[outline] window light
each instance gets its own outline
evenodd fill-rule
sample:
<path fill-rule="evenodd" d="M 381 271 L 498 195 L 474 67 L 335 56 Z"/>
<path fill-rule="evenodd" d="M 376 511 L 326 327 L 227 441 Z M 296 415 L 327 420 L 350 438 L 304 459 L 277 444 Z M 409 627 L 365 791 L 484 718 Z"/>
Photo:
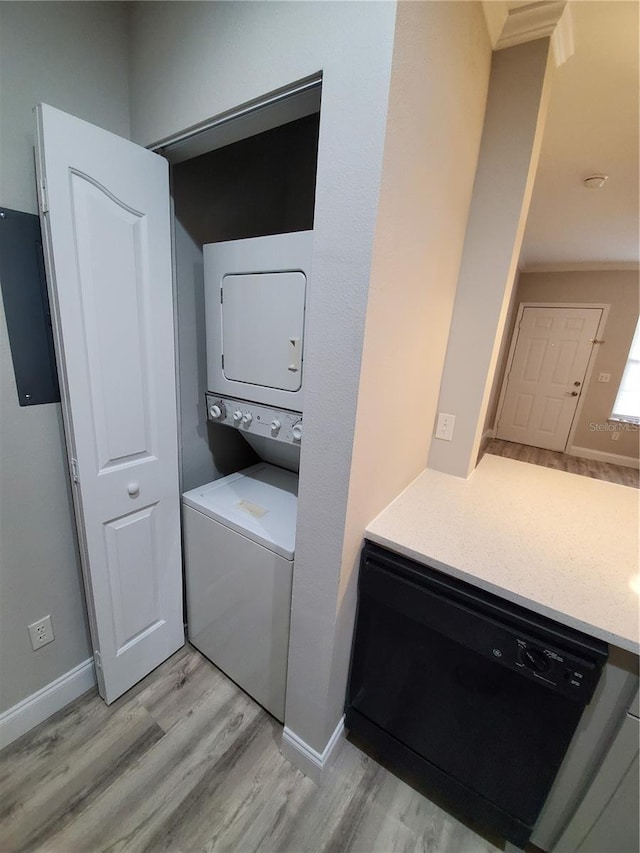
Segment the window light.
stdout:
<path fill-rule="evenodd" d="M 635 331 L 628 358 L 610 419 L 636 423 L 640 424 L 640 319 Z"/>

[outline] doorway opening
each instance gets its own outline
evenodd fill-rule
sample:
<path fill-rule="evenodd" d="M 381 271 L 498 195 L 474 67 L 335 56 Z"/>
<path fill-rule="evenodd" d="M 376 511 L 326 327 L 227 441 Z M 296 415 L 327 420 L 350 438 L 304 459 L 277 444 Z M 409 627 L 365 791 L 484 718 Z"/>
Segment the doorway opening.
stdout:
<path fill-rule="evenodd" d="M 609 305 L 597 303 L 536 303 L 522 302 L 519 306 L 502 380 L 494 433 L 490 433 L 481 453 L 487 453 L 636 488 L 640 487 L 639 470 L 605 459 L 587 458 L 571 449 L 587 392 L 600 379 L 593 371 L 597 350 L 604 341 Z"/>
<path fill-rule="evenodd" d="M 181 493 L 253 465 L 259 458 L 240 433 L 208 420 L 205 396 L 207 389 L 207 366 L 203 245 L 313 230 L 321 96 L 321 78 L 304 81 L 205 125 L 198 131 L 159 148 L 171 164 L 171 189 L 173 213 L 174 269 Z M 251 348 L 251 340 L 242 345 Z"/>

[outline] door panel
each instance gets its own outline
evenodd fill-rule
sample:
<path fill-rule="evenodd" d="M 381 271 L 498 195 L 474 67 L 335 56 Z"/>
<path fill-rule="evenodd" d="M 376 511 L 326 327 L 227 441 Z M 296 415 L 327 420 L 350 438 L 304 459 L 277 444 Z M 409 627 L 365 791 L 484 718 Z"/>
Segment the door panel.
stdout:
<path fill-rule="evenodd" d="M 87 356 L 97 455 L 97 466 L 99 470 L 149 452 L 148 417 L 149 402 L 145 381 L 149 373 L 149 359 L 142 320 L 148 307 L 148 283 L 136 259 L 141 256 L 145 239 L 144 217 L 129 210 L 103 187 L 98 187 L 84 176 L 71 174 L 73 216 L 75 224 L 79 282 L 83 296 L 82 328 Z"/>
<path fill-rule="evenodd" d="M 156 628 L 162 620 L 159 613 L 158 557 L 154 544 L 157 539 L 155 504 L 105 524 L 106 563 L 108 567 L 116 638 L 116 654 L 120 655 L 134 639 L 146 631 Z M 131 566 L 136 566 L 136 571 L 130 571 Z"/>
<path fill-rule="evenodd" d="M 509 371 L 505 379 L 505 387 L 497 431 L 498 438 L 553 450 L 564 450 L 583 386 L 587 366 L 602 314 L 601 308 L 525 307 L 516 333 L 517 337 Z"/>
<path fill-rule="evenodd" d="M 100 694 L 111 702 L 184 644 L 183 628 L 175 378 L 167 163 L 162 158 L 127 141 L 43 104 L 38 109 L 38 174 L 48 282 L 52 306 L 68 452 L 77 475 L 74 501 Z"/>

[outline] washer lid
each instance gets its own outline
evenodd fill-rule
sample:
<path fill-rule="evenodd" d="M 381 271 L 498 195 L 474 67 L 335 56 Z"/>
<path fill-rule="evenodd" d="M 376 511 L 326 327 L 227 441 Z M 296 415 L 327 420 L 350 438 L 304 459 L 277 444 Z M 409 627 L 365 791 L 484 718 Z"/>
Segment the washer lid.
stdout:
<path fill-rule="evenodd" d="M 236 531 L 288 560 L 294 560 L 298 478 L 295 473 L 260 462 L 252 467 L 194 489 L 183 494 L 183 503 Z"/>

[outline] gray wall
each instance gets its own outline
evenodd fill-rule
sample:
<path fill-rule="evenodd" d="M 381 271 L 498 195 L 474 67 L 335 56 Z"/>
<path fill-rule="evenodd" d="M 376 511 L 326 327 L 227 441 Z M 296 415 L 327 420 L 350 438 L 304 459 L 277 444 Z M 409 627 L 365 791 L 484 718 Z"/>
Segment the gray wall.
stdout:
<path fill-rule="evenodd" d="M 195 242 L 177 217 L 175 223 L 174 256 L 176 275 L 176 318 L 181 457 L 180 461 L 181 491 L 187 491 L 249 466 L 258 460 L 254 451 L 236 430 L 208 422 L 205 401 L 207 383 L 203 256 L 201 244 Z"/>
<path fill-rule="evenodd" d="M 56 404 L 19 408 L 4 316 L 0 307 L 0 713 L 87 659 L 90 653 L 65 458 L 60 406 Z M 0 2 L 0 78 L 2 82 L 0 112 L 0 205 L 32 213 L 37 213 L 33 159 L 33 106 L 43 101 L 127 137 L 129 132 L 128 50 L 126 4 L 116 3 Z M 26 625 L 50 613 L 56 641 L 33 653 Z"/>
<path fill-rule="evenodd" d="M 431 440 L 430 426 L 434 419 L 480 145 L 488 87 L 491 51 L 479 3 L 407 3 L 398 7 L 382 181 L 363 350 L 338 607 L 337 627 L 334 642 L 330 714 L 335 721 L 342 713 L 354 615 L 358 558 L 365 526 L 424 469 Z"/>
<path fill-rule="evenodd" d="M 286 724 L 314 749 L 323 750 L 337 719 L 330 719 L 327 702 L 330 678 L 362 342 L 380 182 L 396 9 L 395 4 L 382 2 L 362 3 L 197 3 L 147 2 L 134 5 L 132 36 L 132 127 L 134 140 L 146 145 L 296 81 L 323 72 L 323 83 L 314 224 L 313 277 L 307 306 L 306 365 L 305 437 L 302 445 L 300 488 L 286 718 Z"/>
<path fill-rule="evenodd" d="M 543 134 L 550 84 L 550 39 L 544 38 L 494 52 L 483 135 L 441 384 L 437 411 L 454 415 L 457 419 L 451 441 L 434 438 L 429 452 L 428 467 L 466 479 L 475 467 L 514 281 Z"/>
<path fill-rule="evenodd" d="M 200 244 L 313 229 L 319 114 L 314 114 L 175 165 L 172 170 L 172 192 L 176 214 L 193 239 Z"/>

